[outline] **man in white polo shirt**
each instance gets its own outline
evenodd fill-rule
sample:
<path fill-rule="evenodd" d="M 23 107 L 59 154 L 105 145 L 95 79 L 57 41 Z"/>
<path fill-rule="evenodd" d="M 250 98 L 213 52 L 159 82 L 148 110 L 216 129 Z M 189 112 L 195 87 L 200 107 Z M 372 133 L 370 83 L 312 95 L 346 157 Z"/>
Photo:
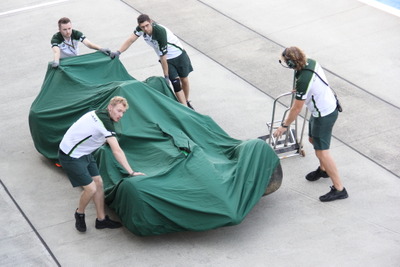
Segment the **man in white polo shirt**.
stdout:
<path fill-rule="evenodd" d="M 287 130 L 289 126 L 296 118 L 305 104 L 311 113 L 309 124 L 309 140 L 313 145 L 316 155 L 321 165 L 315 170 L 306 175 L 307 181 L 316 181 L 322 177 L 326 178 L 330 177 L 333 184 L 329 193 L 319 197 L 320 201 L 324 202 L 347 198 L 348 194 L 346 190 L 343 186 L 334 160 L 329 151 L 333 127 L 338 116 L 338 103 L 333 92 L 326 81 L 326 77 L 322 68 L 315 60 L 308 58 L 300 48 L 296 47 L 289 47 L 284 50 L 281 57 L 288 67 L 295 70 L 295 77 L 296 81 L 295 88 L 295 98 L 288 115 L 279 128 L 274 133 L 274 137 L 280 137 Z"/>
<path fill-rule="evenodd" d="M 166 80 L 171 82 L 176 96 L 179 102 L 193 109 L 193 108 L 189 100 L 189 81 L 188 76 L 193 70 L 190 59 L 177 36 L 172 33 L 169 29 L 162 25 L 155 23 L 147 14 L 141 14 L 137 19 L 138 25 L 134 31 L 126 41 L 121 46 L 116 52 L 111 52 L 110 56 L 112 59 L 119 56 L 123 52 L 127 50 L 141 35 L 149 46 L 150 45 L 155 51 L 161 64 L 163 73 Z"/>
<path fill-rule="evenodd" d="M 85 213 L 85 209 L 91 200 L 93 200 L 96 208 L 97 218 L 95 224 L 96 229 L 113 228 L 122 227 L 121 223 L 112 220 L 105 214 L 104 205 L 104 198 L 103 183 L 95 160 L 91 153 L 107 142 L 111 149 L 115 158 L 130 176 L 144 175 L 143 173 L 133 171 L 128 161 L 115 136 L 114 123 L 119 121 L 128 108 L 128 104 L 125 98 L 117 96 L 111 99 L 107 109 L 103 110 L 97 110 L 88 112 L 75 122 L 66 132 L 59 146 L 59 160 L 61 165 L 66 172 L 73 187 L 82 186 L 83 190 L 75 214 L 76 223 L 75 224 L 77 230 L 81 232 L 86 232 Z"/>
<path fill-rule="evenodd" d="M 78 45 L 80 41 L 86 46 L 91 49 L 98 50 L 109 56 L 111 51 L 107 48 L 103 48 L 89 41 L 82 32 L 72 29 L 72 25 L 69 18 L 63 17 L 58 22 L 59 32 L 54 34 L 51 40 L 52 49 L 54 53 L 54 60 L 52 63 L 52 68 L 58 68 L 61 57 L 62 58 L 80 55 Z"/>

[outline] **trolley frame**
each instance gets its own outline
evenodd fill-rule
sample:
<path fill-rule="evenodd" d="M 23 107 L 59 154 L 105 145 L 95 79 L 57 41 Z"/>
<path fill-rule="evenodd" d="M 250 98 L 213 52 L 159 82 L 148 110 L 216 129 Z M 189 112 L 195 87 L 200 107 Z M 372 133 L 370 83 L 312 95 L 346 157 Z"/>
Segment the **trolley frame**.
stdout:
<path fill-rule="evenodd" d="M 274 150 L 280 159 L 296 156 L 305 156 L 305 152 L 303 148 L 303 137 L 308 110 L 306 109 L 303 122 L 300 126 L 298 122 L 298 116 L 295 120 L 291 125 L 288 125 L 287 131 L 279 138 L 274 137 L 273 134 L 274 130 L 281 126 L 281 124 L 285 119 L 287 114 L 290 110 L 293 104 L 295 97 L 295 91 L 290 92 L 284 93 L 275 98 L 273 105 L 273 108 L 271 121 L 266 123 L 267 125 L 269 134 L 259 137 L 261 139 L 266 141 Z M 290 104 L 286 106 L 286 108 L 282 116 L 282 120 L 275 120 L 276 108 L 278 102 L 281 98 L 291 96 Z M 295 76 L 293 82 L 293 88 L 295 88 Z"/>

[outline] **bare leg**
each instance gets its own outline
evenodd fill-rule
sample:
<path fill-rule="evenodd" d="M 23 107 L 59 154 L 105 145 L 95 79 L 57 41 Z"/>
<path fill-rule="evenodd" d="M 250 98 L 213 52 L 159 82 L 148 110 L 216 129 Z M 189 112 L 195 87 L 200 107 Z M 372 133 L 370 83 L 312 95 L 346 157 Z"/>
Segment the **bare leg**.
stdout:
<path fill-rule="evenodd" d="M 83 186 L 83 191 L 81 194 L 80 200 L 79 201 L 79 205 L 77 211 L 79 213 L 85 213 L 85 209 L 89 203 L 91 199 L 92 199 L 96 192 L 96 185 L 94 181 L 89 184 L 85 186 Z"/>
<path fill-rule="evenodd" d="M 325 170 L 331 179 L 334 186 L 337 190 L 341 191 L 343 190 L 343 186 L 339 176 L 339 173 L 334 160 L 333 159 L 329 151 L 330 150 L 315 150 L 316 155 L 320 162 L 320 166 L 322 170 Z"/>
<path fill-rule="evenodd" d="M 325 167 L 324 167 L 322 162 L 321 161 L 322 160 L 319 160 L 320 162 L 320 169 L 323 171 L 325 171 Z M 313 138 L 311 137 L 309 137 L 309 141 L 312 145 L 313 143 Z M 315 154 L 316 154 L 318 159 L 319 159 L 318 154 L 317 156 L 317 152 L 315 149 Z"/>
<path fill-rule="evenodd" d="M 187 106 L 187 103 L 185 95 L 183 91 L 184 90 L 180 90 L 182 91 L 176 92 L 175 93 L 177 97 L 179 102 L 186 106 Z"/>
<path fill-rule="evenodd" d="M 182 87 L 186 100 L 189 101 L 189 92 L 190 90 L 189 81 L 188 77 L 183 77 L 185 78 L 180 78 Z"/>
<path fill-rule="evenodd" d="M 172 80 L 171 79 L 171 83 L 173 87 L 175 94 L 179 102 L 184 105 L 187 106 L 187 98 L 186 98 L 184 90 L 182 90 L 182 86 L 181 79 L 177 77 L 178 78 L 176 78 Z"/>
<path fill-rule="evenodd" d="M 94 176 L 93 179 L 96 185 L 96 192 L 93 197 L 93 199 L 96 209 L 97 215 L 97 219 L 102 220 L 105 218 L 104 202 L 104 198 L 103 183 L 101 176 Z"/>

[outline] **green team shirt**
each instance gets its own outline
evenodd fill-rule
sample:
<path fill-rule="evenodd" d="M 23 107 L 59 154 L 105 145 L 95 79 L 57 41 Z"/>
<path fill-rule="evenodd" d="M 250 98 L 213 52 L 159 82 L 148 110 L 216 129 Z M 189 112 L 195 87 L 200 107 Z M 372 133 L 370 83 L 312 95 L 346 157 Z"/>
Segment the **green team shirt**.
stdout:
<path fill-rule="evenodd" d="M 55 33 L 51 39 L 51 43 L 52 47 L 57 46 L 60 48 L 61 53 L 60 57 L 63 58 L 68 57 L 75 56 L 79 55 L 78 43 L 83 41 L 86 37 L 84 36 L 82 32 L 76 30 L 72 30 L 71 39 L 69 42 L 65 40 L 64 39 L 64 38 L 60 32 Z"/>
<path fill-rule="evenodd" d="M 139 26 L 135 29 L 134 34 L 139 37 L 142 36 L 148 45 L 150 45 L 154 49 L 158 56 L 166 55 L 167 59 L 175 58 L 182 54 L 183 47 L 179 39 L 166 27 L 159 24 L 154 23 L 152 24 L 153 28 L 152 35 L 148 35 L 141 30 Z"/>
<path fill-rule="evenodd" d="M 114 123 L 109 116 L 108 112 L 105 108 L 104 110 L 90 111 L 77 120 L 67 131 L 60 144 L 60 148 L 63 152 L 71 157 L 76 158 L 89 154 L 96 150 L 103 145 L 108 137 L 115 136 L 115 132 Z"/>
<path fill-rule="evenodd" d="M 296 91 L 295 98 L 298 100 L 304 100 L 307 107 L 310 111 L 313 117 L 323 117 L 333 112 L 336 108 L 336 100 L 332 91 L 330 87 L 323 82 L 314 72 L 318 73 L 318 74 L 327 84 L 327 80 L 324 72 L 322 68 L 316 61 L 312 59 L 308 59 L 305 68 L 302 70 L 296 71 L 295 75 L 296 81 Z M 303 70 L 308 69 L 310 70 Z"/>

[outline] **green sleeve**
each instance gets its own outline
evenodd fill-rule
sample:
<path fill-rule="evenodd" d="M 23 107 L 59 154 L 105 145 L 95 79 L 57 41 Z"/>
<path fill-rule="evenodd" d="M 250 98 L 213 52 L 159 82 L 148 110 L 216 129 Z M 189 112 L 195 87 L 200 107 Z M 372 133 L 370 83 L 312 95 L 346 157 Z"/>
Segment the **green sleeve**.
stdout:
<path fill-rule="evenodd" d="M 167 46 L 168 45 L 167 40 L 167 33 L 164 27 L 154 24 L 153 29 L 153 39 L 157 41 L 159 46 L 159 49 L 163 55 L 167 54 L 168 51 Z"/>
<path fill-rule="evenodd" d="M 107 130 L 113 133 L 114 136 L 115 134 L 115 128 L 114 123 L 111 119 L 109 115 L 107 110 L 106 109 L 102 109 L 100 110 L 96 110 L 96 114 L 98 117 L 100 119 Z"/>
<path fill-rule="evenodd" d="M 72 36 L 71 34 L 72 39 L 82 41 L 86 38 L 83 33 L 77 30 L 72 30 Z"/>
<path fill-rule="evenodd" d="M 51 39 L 51 44 L 53 48 L 53 46 L 57 46 L 64 41 L 63 40 L 63 39 L 62 35 L 58 32 L 54 34 Z"/>
<path fill-rule="evenodd" d="M 299 70 L 301 71 L 296 71 L 296 85 L 295 83 L 296 89 L 296 95 L 295 95 L 297 100 L 304 100 L 303 97 L 306 94 L 313 77 L 313 72 L 309 71 Z M 313 70 L 315 69 L 316 63 L 314 60 L 308 59 L 306 68 L 309 69 Z"/>

